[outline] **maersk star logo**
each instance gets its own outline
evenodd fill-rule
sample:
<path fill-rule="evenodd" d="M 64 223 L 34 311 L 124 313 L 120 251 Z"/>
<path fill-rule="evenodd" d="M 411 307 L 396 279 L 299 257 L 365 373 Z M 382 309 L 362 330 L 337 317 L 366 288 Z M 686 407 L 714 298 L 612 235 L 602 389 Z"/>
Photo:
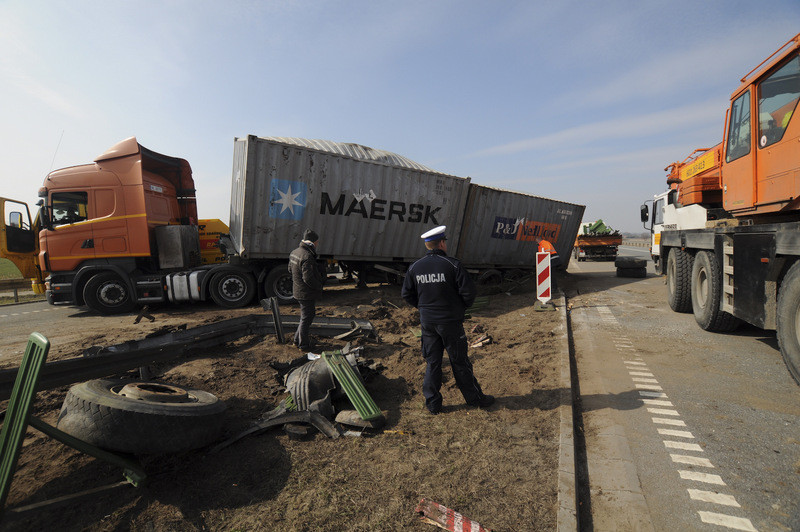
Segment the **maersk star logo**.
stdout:
<path fill-rule="evenodd" d="M 306 205 L 307 193 L 307 188 L 305 184 L 301 182 L 279 179 L 272 179 L 271 186 L 269 216 L 273 218 L 297 220 L 302 219 Z"/>

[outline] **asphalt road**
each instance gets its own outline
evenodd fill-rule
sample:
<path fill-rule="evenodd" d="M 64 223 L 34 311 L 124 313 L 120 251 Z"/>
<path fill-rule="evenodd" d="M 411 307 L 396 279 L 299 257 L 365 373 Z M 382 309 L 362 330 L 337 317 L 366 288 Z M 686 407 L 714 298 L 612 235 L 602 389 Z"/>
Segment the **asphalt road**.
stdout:
<path fill-rule="evenodd" d="M 696 325 L 693 315 L 673 313 L 667 306 L 664 279 L 655 275 L 650 262 L 646 279 L 619 278 L 611 262 L 572 262 L 565 288 L 571 309 L 574 351 L 578 369 L 591 499 L 591 519 L 594 530 L 800 530 L 800 387 L 792 380 L 780 356 L 774 333 L 744 326 L 730 335 L 704 332 Z M 647 248 L 621 247 L 619 255 L 647 257 Z"/>

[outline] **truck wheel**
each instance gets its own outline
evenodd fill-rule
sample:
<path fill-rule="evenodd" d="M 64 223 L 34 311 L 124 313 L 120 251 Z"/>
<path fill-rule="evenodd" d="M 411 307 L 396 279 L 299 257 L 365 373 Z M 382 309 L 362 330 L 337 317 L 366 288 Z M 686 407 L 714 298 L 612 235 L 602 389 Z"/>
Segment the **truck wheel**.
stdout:
<path fill-rule="evenodd" d="M 138 454 L 155 454 L 180 452 L 202 447 L 216 440 L 222 431 L 226 406 L 212 394 L 198 390 L 186 389 L 165 383 L 149 382 L 134 382 L 115 379 L 99 379 L 78 384 L 72 387 L 67 394 L 58 418 L 57 427 L 67 433 L 99 447 L 116 451 Z"/>
<path fill-rule="evenodd" d="M 692 309 L 691 294 L 691 277 L 693 258 L 688 252 L 677 248 L 672 248 L 669 253 L 667 261 L 667 282 L 668 302 L 671 309 L 676 312 L 690 312 Z"/>
<path fill-rule="evenodd" d="M 220 306 L 228 308 L 240 308 L 249 304 L 255 295 L 256 289 L 256 283 L 253 275 L 248 272 L 244 272 L 235 270 L 225 270 L 214 275 L 211 280 L 210 285 L 211 298 Z"/>
<path fill-rule="evenodd" d="M 700 251 L 695 255 L 692 271 L 691 293 L 692 309 L 696 320 L 699 326 L 706 331 L 719 332 L 726 332 L 735 329 L 739 323 L 738 319 L 727 312 L 721 311 L 722 287 L 722 276 L 716 257 L 709 251 Z"/>
<path fill-rule="evenodd" d="M 275 267 L 270 271 L 265 280 L 265 291 L 268 297 L 277 297 L 279 302 L 286 303 L 293 301 L 293 282 L 291 274 L 285 265 L 281 265 Z"/>
<path fill-rule="evenodd" d="M 104 315 L 123 313 L 129 312 L 135 308 L 135 302 L 127 284 L 116 274 L 112 272 L 104 272 L 92 276 L 85 285 L 83 291 L 83 298 L 88 307 Z"/>
<path fill-rule="evenodd" d="M 781 284 L 778 297 L 777 314 L 777 337 L 784 362 L 795 381 L 800 385 L 800 262 L 796 262 L 789 270 Z"/>

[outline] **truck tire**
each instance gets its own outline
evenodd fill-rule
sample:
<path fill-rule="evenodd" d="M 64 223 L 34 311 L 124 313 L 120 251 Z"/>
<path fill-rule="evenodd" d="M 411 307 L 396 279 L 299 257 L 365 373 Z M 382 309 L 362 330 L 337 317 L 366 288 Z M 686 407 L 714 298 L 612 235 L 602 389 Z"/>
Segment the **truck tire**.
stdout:
<path fill-rule="evenodd" d="M 274 266 L 267 276 L 264 282 L 265 291 L 268 297 L 277 297 L 280 303 L 288 303 L 294 300 L 293 295 L 293 282 L 291 274 L 285 265 Z"/>
<path fill-rule="evenodd" d="M 676 312 L 686 313 L 692 311 L 691 290 L 691 278 L 693 259 L 691 254 L 683 250 L 676 248 L 671 248 L 667 260 L 667 282 L 668 302 L 671 309 Z"/>
<path fill-rule="evenodd" d="M 646 278 L 647 272 L 645 267 L 631 268 L 622 268 L 618 267 L 616 270 L 617 277 L 632 278 Z"/>
<path fill-rule="evenodd" d="M 88 307 L 104 315 L 124 313 L 132 311 L 136 306 L 128 284 L 115 273 L 111 272 L 102 272 L 91 277 L 84 286 L 83 297 L 85 302 Z"/>
<path fill-rule="evenodd" d="M 220 306 L 228 308 L 240 308 L 249 304 L 255 295 L 256 291 L 256 283 L 253 275 L 248 272 L 233 270 L 224 270 L 215 274 L 210 281 L 210 291 L 212 299 Z"/>
<path fill-rule="evenodd" d="M 695 256 L 692 269 L 691 296 L 693 313 L 698 324 L 704 330 L 714 332 L 725 332 L 734 330 L 739 325 L 739 320 L 727 312 L 721 311 L 722 291 L 722 279 L 721 270 L 715 255 L 708 251 L 699 251 Z"/>
<path fill-rule="evenodd" d="M 181 388 L 170 384 L 150 382 L 134 382 L 116 379 L 98 379 L 74 385 L 68 392 L 58 418 L 57 428 L 75 437 L 102 448 L 122 452 L 137 454 L 158 454 L 180 452 L 198 448 L 210 444 L 218 438 L 222 431 L 226 406 L 212 394 L 202 391 Z"/>
<path fill-rule="evenodd" d="M 800 262 L 795 262 L 782 281 L 778 295 L 777 316 L 777 337 L 783 359 L 789 371 L 796 382 L 800 385 Z"/>

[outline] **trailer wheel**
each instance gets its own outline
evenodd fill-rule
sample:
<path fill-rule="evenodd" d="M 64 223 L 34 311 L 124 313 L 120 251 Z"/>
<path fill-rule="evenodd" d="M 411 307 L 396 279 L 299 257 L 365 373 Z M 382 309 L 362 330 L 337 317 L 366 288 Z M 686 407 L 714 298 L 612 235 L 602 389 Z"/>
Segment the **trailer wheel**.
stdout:
<path fill-rule="evenodd" d="M 240 308 L 249 304 L 255 295 L 256 289 L 256 283 L 252 273 L 235 270 L 226 270 L 216 273 L 212 278 L 210 284 L 210 290 L 212 299 L 219 305 L 228 308 Z"/>
<path fill-rule="evenodd" d="M 186 389 L 165 383 L 149 382 L 134 382 L 115 379 L 99 379 L 78 384 L 72 387 L 67 394 L 58 418 L 57 427 L 67 433 L 99 447 L 116 451 L 138 454 L 155 454 L 180 452 L 202 447 L 216 440 L 222 431 L 226 406 L 212 394 L 199 390 Z"/>
<path fill-rule="evenodd" d="M 777 316 L 777 337 L 784 362 L 795 381 L 800 385 L 800 262 L 796 262 L 789 270 L 781 285 L 778 297 Z"/>
<path fill-rule="evenodd" d="M 503 277 L 502 273 L 498 270 L 494 269 L 488 269 L 480 274 L 478 278 L 478 284 L 485 285 L 499 285 L 502 283 Z"/>
<path fill-rule="evenodd" d="M 739 325 L 739 320 L 729 313 L 721 310 L 722 290 L 722 280 L 721 271 L 716 258 L 710 251 L 700 251 L 695 255 L 692 271 L 691 293 L 692 309 L 698 325 L 704 330 L 714 332 L 726 332 L 734 329 Z"/>
<path fill-rule="evenodd" d="M 124 313 L 129 312 L 135 308 L 135 301 L 126 282 L 113 272 L 104 272 L 92 276 L 85 285 L 83 291 L 83 298 L 88 307 L 104 315 Z"/>
<path fill-rule="evenodd" d="M 691 275 L 693 263 L 693 258 L 691 254 L 683 250 L 676 248 L 671 248 L 667 260 L 667 282 L 668 302 L 671 309 L 676 312 L 680 312 L 684 313 L 692 311 L 691 290 Z"/>
<path fill-rule="evenodd" d="M 267 276 L 264 283 L 265 291 L 268 297 L 277 297 L 280 303 L 288 303 L 294 300 L 293 295 L 293 282 L 291 274 L 285 265 L 280 265 L 273 268 Z"/>

